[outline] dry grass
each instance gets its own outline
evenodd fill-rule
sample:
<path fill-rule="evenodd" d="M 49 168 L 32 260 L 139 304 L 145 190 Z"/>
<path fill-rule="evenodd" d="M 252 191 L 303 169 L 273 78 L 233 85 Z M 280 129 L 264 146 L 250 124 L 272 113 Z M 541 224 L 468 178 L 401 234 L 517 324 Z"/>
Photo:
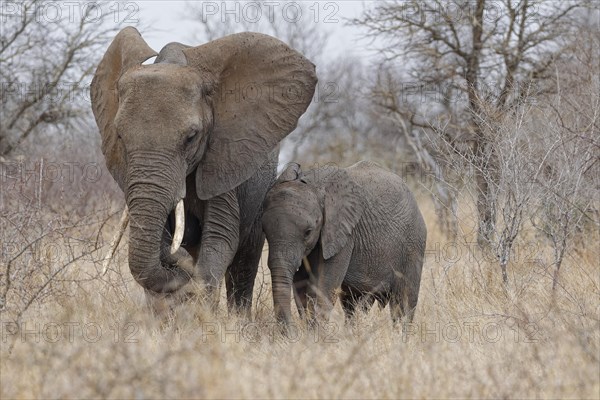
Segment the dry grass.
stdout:
<path fill-rule="evenodd" d="M 368 314 L 360 316 L 355 327 L 344 326 L 342 313 L 338 305 L 328 327 L 316 332 L 301 329 L 296 340 L 285 340 L 273 329 L 269 271 L 262 266 L 256 285 L 252 324 L 227 314 L 223 302 L 218 316 L 213 315 L 196 304 L 179 308 L 173 319 L 160 322 L 148 314 L 141 289 L 133 281 L 124 262 L 117 263 L 104 277 L 97 277 L 94 263 L 82 260 L 60 277 L 80 279 L 74 284 L 63 283 L 59 290 L 29 308 L 21 317 L 21 331 L 13 336 L 10 312 L 2 314 L 1 398 L 395 398 L 600 398 L 600 313 L 597 234 L 583 238 L 562 269 L 561 285 L 554 295 L 551 290 L 551 273 L 545 266 L 546 249 L 541 243 L 532 253 L 524 243 L 525 254 L 510 265 L 511 281 L 508 291 L 503 288 L 497 265 L 467 251 L 470 247 L 472 223 L 464 216 L 462 241 L 456 244 L 461 256 L 456 258 L 435 224 L 435 215 L 424 199 L 424 212 L 429 228 L 428 249 L 416 319 L 405 335 L 391 325 L 388 310 L 376 307 Z M 119 249 L 121 256 L 126 255 L 126 244 Z"/>

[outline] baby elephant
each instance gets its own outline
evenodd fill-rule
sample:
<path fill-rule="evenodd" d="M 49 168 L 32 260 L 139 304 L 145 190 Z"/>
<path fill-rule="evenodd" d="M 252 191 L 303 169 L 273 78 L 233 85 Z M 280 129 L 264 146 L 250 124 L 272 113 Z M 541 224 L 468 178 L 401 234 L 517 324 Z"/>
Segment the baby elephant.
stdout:
<path fill-rule="evenodd" d="M 341 290 L 341 300 L 347 319 L 351 318 L 358 307 L 368 309 L 377 299 L 383 307 L 389 303 L 394 322 L 399 322 L 402 317 L 412 320 L 418 297 L 426 240 L 426 226 L 413 196 L 400 177 L 371 162 L 364 161 L 347 168 L 326 166 L 302 173 L 298 164 L 290 164 L 266 196 L 263 220 L 263 228 L 269 244 L 268 266 L 271 271 L 275 313 L 278 320 L 287 323 L 291 321 L 290 294 L 293 285 L 297 307 L 301 316 L 316 317 L 320 320 L 327 319 L 336 299 L 336 294 Z"/>

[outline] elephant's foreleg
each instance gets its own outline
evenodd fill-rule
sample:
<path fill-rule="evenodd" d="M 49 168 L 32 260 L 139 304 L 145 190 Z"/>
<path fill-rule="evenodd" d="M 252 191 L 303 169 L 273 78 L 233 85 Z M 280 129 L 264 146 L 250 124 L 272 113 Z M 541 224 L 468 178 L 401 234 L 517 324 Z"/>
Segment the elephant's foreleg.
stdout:
<path fill-rule="evenodd" d="M 199 278 L 206 288 L 209 299 L 215 308 L 218 304 L 219 296 L 219 287 L 228 267 L 233 261 L 239 245 L 239 210 L 237 198 L 234 192 L 230 191 L 207 201 L 204 212 L 202 231 L 195 276 Z"/>
<path fill-rule="evenodd" d="M 327 260 L 322 259 L 322 252 L 320 260 L 316 269 L 313 273 L 316 279 L 315 287 L 316 287 L 315 293 L 316 301 L 312 314 L 316 317 L 318 321 L 327 321 L 330 313 L 334 306 L 338 295 L 338 291 L 341 287 L 349 267 L 353 247 L 351 243 L 344 247 L 339 253 Z"/>
<path fill-rule="evenodd" d="M 295 303 L 297 307 L 298 312 L 301 318 L 306 318 L 308 303 L 309 278 L 309 274 L 304 264 L 299 269 L 295 274 L 293 278 L 293 291 Z"/>

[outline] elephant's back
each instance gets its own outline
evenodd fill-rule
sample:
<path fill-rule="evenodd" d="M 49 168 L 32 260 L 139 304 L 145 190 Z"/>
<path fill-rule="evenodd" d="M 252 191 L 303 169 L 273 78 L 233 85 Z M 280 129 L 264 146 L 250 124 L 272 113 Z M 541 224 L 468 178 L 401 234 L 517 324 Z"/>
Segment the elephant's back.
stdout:
<path fill-rule="evenodd" d="M 375 185 L 376 189 L 378 184 L 385 183 L 390 183 L 403 186 L 404 182 L 401 177 L 383 167 L 379 164 L 373 161 L 368 160 L 364 160 L 356 163 L 351 166 L 346 168 L 349 173 L 356 182 L 362 186 L 371 186 Z"/>
<path fill-rule="evenodd" d="M 413 194 L 400 176 L 371 161 L 362 161 L 347 168 L 354 182 L 361 187 L 367 203 L 367 207 L 361 220 L 359 228 L 368 239 L 361 239 L 360 247 L 375 248 L 377 253 L 386 255 L 389 251 L 398 252 L 397 256 L 403 258 L 409 253 L 424 251 L 427 231 L 424 220 Z"/>
<path fill-rule="evenodd" d="M 371 207 L 377 208 L 376 203 L 383 209 L 390 209 L 403 208 L 407 207 L 411 209 L 417 205 L 413 195 L 401 177 L 372 161 L 361 161 L 347 168 L 348 172 L 357 185 L 363 188 L 364 194 Z"/>

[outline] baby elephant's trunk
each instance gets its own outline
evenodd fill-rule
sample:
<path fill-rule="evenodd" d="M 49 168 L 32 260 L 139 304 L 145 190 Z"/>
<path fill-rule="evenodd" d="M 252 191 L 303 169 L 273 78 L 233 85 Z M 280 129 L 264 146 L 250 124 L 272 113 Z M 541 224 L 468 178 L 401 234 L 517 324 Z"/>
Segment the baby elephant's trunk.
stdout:
<path fill-rule="evenodd" d="M 278 322 L 289 324 L 291 321 L 291 304 L 290 306 L 293 275 L 291 266 L 283 260 L 273 261 L 270 258 L 269 263 L 269 267 L 271 271 L 274 306 L 275 315 Z"/>

